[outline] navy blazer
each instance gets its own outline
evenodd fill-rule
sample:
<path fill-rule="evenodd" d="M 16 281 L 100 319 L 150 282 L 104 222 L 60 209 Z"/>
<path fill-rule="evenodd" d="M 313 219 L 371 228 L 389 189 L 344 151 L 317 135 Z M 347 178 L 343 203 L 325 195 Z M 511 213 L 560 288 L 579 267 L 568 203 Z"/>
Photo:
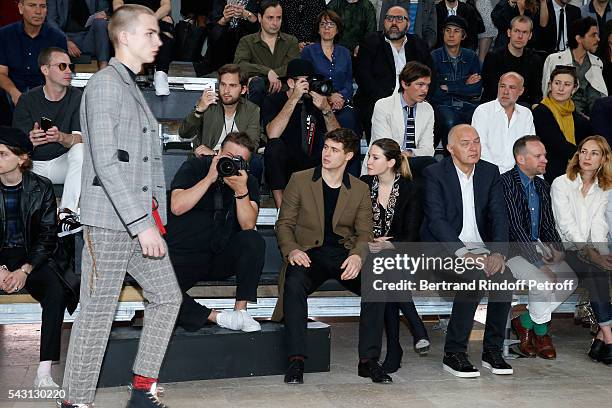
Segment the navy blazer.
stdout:
<path fill-rule="evenodd" d="M 536 248 L 531 239 L 531 220 L 528 202 L 518 170 L 515 167 L 501 175 L 508 216 L 510 242 L 519 243 L 510 250 L 510 257 L 520 255 L 533 264 L 541 260 L 542 256 L 537 253 Z M 559 244 L 554 246 L 556 250 L 563 251 L 561 240 L 556 228 L 551 202 L 549 183 L 539 177 L 534 177 L 533 181 L 539 198 L 539 240 L 545 243 Z"/>
<path fill-rule="evenodd" d="M 448 251 L 454 254 L 459 249 L 465 247 L 459 238 L 463 225 L 463 210 L 461 189 L 457 172 L 451 157 L 446 157 L 440 162 L 425 168 L 423 173 L 425 180 L 425 194 L 423 207 L 425 216 L 421 229 L 421 240 L 427 242 L 443 242 Z M 489 250 L 506 255 L 508 238 L 508 220 L 500 175 L 497 166 L 483 160 L 478 160 L 474 170 L 473 179 L 475 203 L 475 217 L 480 235 L 485 243 L 500 243 L 489 245 Z"/>

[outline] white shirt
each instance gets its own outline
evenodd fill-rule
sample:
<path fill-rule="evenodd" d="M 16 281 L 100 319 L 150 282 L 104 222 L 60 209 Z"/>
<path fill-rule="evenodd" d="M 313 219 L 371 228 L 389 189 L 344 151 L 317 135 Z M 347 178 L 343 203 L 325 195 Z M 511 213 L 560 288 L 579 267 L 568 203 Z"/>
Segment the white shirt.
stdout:
<path fill-rule="evenodd" d="M 472 120 L 472 125 L 477 131 L 480 137 L 481 151 L 481 159 L 497 165 L 501 174 L 513 168 L 515 164 L 512 148 L 516 140 L 526 135 L 535 135 L 535 130 L 532 113 L 529 109 L 518 104 L 515 104 L 514 111 L 509 121 L 504 109 L 497 99 L 492 101 L 479 105 L 474 112 Z"/>
<path fill-rule="evenodd" d="M 407 37 L 404 37 L 404 40 L 399 50 L 392 44 L 390 40 L 385 37 L 385 41 L 389 44 L 393 55 L 395 68 L 396 72 L 396 84 L 395 91 L 399 90 L 399 76 L 402 70 L 406 64 L 406 56 L 404 47 L 407 41 Z"/>
<path fill-rule="evenodd" d="M 560 26 L 560 12 L 562 8 L 564 9 L 565 7 L 562 7 L 554 0 L 552 2 L 556 20 L 557 26 L 556 24 L 557 30 L 557 36 L 555 39 L 555 50 L 557 46 L 558 34 L 559 36 L 558 29 Z M 558 51 L 562 51 L 566 49 L 567 45 L 567 15 L 565 10 L 564 12 L 564 29 L 562 35 L 561 41 Z"/>
<path fill-rule="evenodd" d="M 457 1 L 457 5 L 453 8 L 447 6 L 449 5 L 446 5 L 447 11 L 447 16 L 456 15 L 457 15 L 458 3 Z"/>
<path fill-rule="evenodd" d="M 597 179 L 587 193 L 585 198 L 581 192 L 583 184 L 582 179 L 579 174 L 573 182 L 564 174 L 554 180 L 551 187 L 551 193 L 552 207 L 557 229 L 563 241 L 571 248 L 583 248 L 586 242 L 593 243 L 601 255 L 609 254 L 607 243 L 608 225 L 606 219 L 606 212 L 608 201 L 608 193 L 599 188 Z"/>
<path fill-rule="evenodd" d="M 465 246 L 454 253 L 458 256 L 462 256 L 469 252 L 482 253 L 485 246 L 478 229 L 475 213 L 474 192 L 473 178 L 475 171 L 475 166 L 469 176 L 455 165 L 460 184 L 462 197 L 462 219 L 463 223 L 461 232 L 459 238 Z M 479 249 L 476 251 L 472 250 Z"/>
<path fill-rule="evenodd" d="M 234 132 L 238 132 L 239 131 L 235 122 L 235 114 L 230 117 L 224 116 L 225 120 L 225 125 L 221 130 L 221 134 L 218 142 L 213 149 L 215 151 L 219 151 L 221 147 L 221 145 L 228 133 Z"/>

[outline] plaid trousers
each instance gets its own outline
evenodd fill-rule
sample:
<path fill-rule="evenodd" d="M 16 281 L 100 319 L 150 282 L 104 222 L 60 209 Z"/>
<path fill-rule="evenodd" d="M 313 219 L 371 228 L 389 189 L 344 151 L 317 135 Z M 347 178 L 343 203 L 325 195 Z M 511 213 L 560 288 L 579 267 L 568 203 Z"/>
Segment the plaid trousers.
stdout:
<path fill-rule="evenodd" d="M 63 383 L 67 399 L 73 403 L 92 403 L 95 397 L 95 393 L 101 366 L 116 309 L 118 299 L 126 272 L 130 274 L 142 288 L 144 297 L 147 301 L 144 314 L 144 324 L 137 354 L 133 368 L 134 373 L 145 377 L 157 378 L 183 297 L 167 254 L 162 260 L 143 257 L 138 239 L 132 239 L 126 232 L 86 226 L 84 230 L 85 245 L 83 249 L 80 297 L 80 311 L 72 329 Z"/>

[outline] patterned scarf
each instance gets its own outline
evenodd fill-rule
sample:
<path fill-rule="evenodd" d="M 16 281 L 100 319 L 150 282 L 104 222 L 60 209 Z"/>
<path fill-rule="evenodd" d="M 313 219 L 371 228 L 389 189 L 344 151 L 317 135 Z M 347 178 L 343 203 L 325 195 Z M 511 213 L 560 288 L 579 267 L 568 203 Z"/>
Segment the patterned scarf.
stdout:
<path fill-rule="evenodd" d="M 399 185 L 398 181 L 400 177 L 400 173 L 396 174 L 390 194 L 384 220 L 382 219 L 378 199 L 379 180 L 377 176 L 374 176 L 371 191 L 371 196 L 373 215 L 373 232 L 375 239 L 387 235 L 390 229 L 394 214 L 394 210 L 399 194 Z"/>

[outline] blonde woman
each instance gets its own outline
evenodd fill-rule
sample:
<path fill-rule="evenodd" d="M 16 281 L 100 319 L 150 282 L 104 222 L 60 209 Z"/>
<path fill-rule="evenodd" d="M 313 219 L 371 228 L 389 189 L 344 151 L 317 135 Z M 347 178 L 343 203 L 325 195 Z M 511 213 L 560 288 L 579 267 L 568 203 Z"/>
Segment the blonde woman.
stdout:
<path fill-rule="evenodd" d="M 592 344 L 589 356 L 594 360 L 608 365 L 612 364 L 612 307 L 610 303 L 609 281 L 612 268 L 612 257 L 609 253 L 607 242 L 608 226 L 605 215 L 608 198 L 607 190 L 612 189 L 612 153 L 608 142 L 601 136 L 589 136 L 580 143 L 576 152 L 568 164 L 566 174 L 557 177 L 552 184 L 551 195 L 554 214 L 558 231 L 567 248 L 566 260 L 590 291 L 591 304 L 600 329 Z"/>

